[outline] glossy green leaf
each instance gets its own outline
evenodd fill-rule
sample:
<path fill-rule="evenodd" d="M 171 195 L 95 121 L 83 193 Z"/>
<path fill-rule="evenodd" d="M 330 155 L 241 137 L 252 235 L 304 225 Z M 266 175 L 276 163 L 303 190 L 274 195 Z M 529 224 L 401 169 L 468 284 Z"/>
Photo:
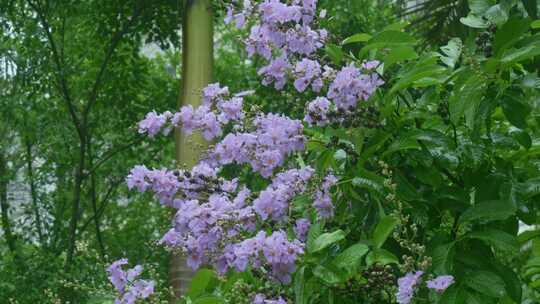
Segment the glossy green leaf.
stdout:
<path fill-rule="evenodd" d="M 373 236 L 373 242 L 376 248 L 380 248 L 391 234 L 399 222 L 395 217 L 390 216 L 386 216 L 381 218 L 374 231 Z"/>
<path fill-rule="evenodd" d="M 343 45 L 360 42 L 365 42 L 370 40 L 372 36 L 368 34 L 364 33 L 358 33 L 346 38 L 342 41 L 342 45 Z"/>
<path fill-rule="evenodd" d="M 505 284 L 503 280 L 493 272 L 485 271 L 473 271 L 475 272 L 468 273 L 465 278 L 465 284 L 474 290 L 491 297 L 500 298 L 506 294 L 505 289 Z"/>
<path fill-rule="evenodd" d="M 498 200 L 499 201 L 489 201 L 481 202 L 473 206 L 468 209 L 460 216 L 459 221 L 461 223 L 477 220 L 490 221 L 503 220 L 513 215 L 516 211 L 516 207 L 509 203 L 511 202 Z"/>
<path fill-rule="evenodd" d="M 311 251 L 312 252 L 314 253 L 320 251 L 329 246 L 345 238 L 345 233 L 341 230 L 340 229 L 330 233 L 324 233 L 319 236 L 314 240 L 313 247 Z"/>
<path fill-rule="evenodd" d="M 351 270 L 355 269 L 359 264 L 363 256 L 369 251 L 369 247 L 365 244 L 361 243 L 357 243 L 349 247 L 342 252 L 334 259 L 333 263 L 338 267 Z"/>
<path fill-rule="evenodd" d="M 392 253 L 384 249 L 376 249 L 372 251 L 366 256 L 366 263 L 367 265 L 371 265 L 375 263 L 379 263 L 383 265 L 392 264 L 398 264 L 399 262 L 398 258 Z"/>

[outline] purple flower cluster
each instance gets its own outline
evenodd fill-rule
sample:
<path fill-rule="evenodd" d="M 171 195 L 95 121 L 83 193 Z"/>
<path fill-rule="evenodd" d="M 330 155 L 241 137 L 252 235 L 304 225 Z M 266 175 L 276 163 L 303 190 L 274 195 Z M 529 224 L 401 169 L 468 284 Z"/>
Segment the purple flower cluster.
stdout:
<path fill-rule="evenodd" d="M 274 221 L 281 221 L 285 219 L 289 209 L 289 203 L 292 198 L 298 194 L 305 191 L 308 181 L 313 176 L 314 171 L 310 166 L 302 169 L 293 169 L 277 174 L 271 185 L 261 192 L 259 196 L 253 201 L 253 207 L 255 212 L 264 220 L 270 219 Z"/>
<path fill-rule="evenodd" d="M 313 125 L 324 126 L 330 122 L 329 117 L 328 119 L 328 114 L 331 108 L 332 103 L 328 99 L 324 97 L 317 97 L 316 99 L 307 104 L 307 112 L 305 115 L 304 119 L 309 125 Z"/>
<path fill-rule="evenodd" d="M 289 5 L 279 0 L 265 0 L 256 6 L 249 1 L 244 1 L 242 11 L 235 14 L 231 6 L 224 21 L 229 22 L 235 21 L 238 27 L 243 27 L 246 22 L 246 18 L 251 17 L 257 20 L 250 30 L 250 34 L 246 41 L 246 48 L 248 56 L 259 55 L 269 61 L 268 65 L 260 69 L 258 73 L 263 76 L 262 84 L 267 85 L 274 83 L 274 87 L 278 90 L 282 90 L 286 82 L 288 73 L 295 67 L 296 80 L 295 85 L 299 91 L 304 91 L 311 82 L 314 91 L 319 91 L 322 86 L 322 81 L 318 76 L 320 72 L 320 66 L 316 61 L 304 62 L 299 65 L 291 64 L 294 55 L 309 56 L 323 46 L 328 34 L 326 30 L 311 28 L 316 14 L 316 0 L 294 0 Z"/>
<path fill-rule="evenodd" d="M 442 275 L 435 278 L 436 279 L 426 281 L 426 286 L 430 289 L 432 289 L 440 293 L 443 293 L 448 287 L 454 283 L 454 277 L 450 275 Z"/>
<path fill-rule="evenodd" d="M 260 231 L 255 237 L 246 239 L 239 243 L 227 246 L 223 255 L 218 262 L 218 270 L 223 274 L 230 266 L 240 272 L 245 271 L 250 264 L 254 269 L 259 269 L 269 265 L 270 273 L 273 278 L 283 283 L 288 284 L 291 280 L 291 274 L 294 272 L 296 259 L 304 252 L 304 245 L 298 240 L 289 241 L 285 232 L 280 230 L 273 232 L 269 237 L 264 231 Z"/>
<path fill-rule="evenodd" d="M 323 86 L 323 81 L 321 77 L 321 68 L 320 64 L 316 61 L 305 58 L 298 62 L 295 67 L 294 72 L 296 79 L 294 83 L 295 88 L 300 92 L 304 92 L 309 85 L 311 84 L 313 92 L 319 92 Z"/>
<path fill-rule="evenodd" d="M 243 164 L 250 164 L 253 170 L 265 177 L 271 176 L 275 168 L 281 166 L 284 162 L 286 157 L 293 152 L 303 150 L 304 146 L 303 126 L 301 122 L 284 116 L 270 113 L 268 114 L 260 115 L 253 120 L 254 131 L 249 133 L 233 133 L 229 134 L 220 142 L 216 146 L 211 156 L 216 165 L 223 165 L 232 163 Z"/>
<path fill-rule="evenodd" d="M 147 114 L 144 120 L 140 121 L 138 125 L 138 131 L 141 135 L 147 133 L 151 137 L 153 137 L 161 131 L 163 127 L 168 121 L 172 116 L 171 112 L 167 111 L 162 114 L 158 114 L 154 111 L 147 113 Z M 164 129 L 163 133 L 166 135 L 171 129 Z"/>
<path fill-rule="evenodd" d="M 142 273 L 143 269 L 142 266 L 138 265 L 126 271 L 122 269 L 122 266 L 129 264 L 127 259 L 121 259 L 114 262 L 106 269 L 109 274 L 109 279 L 119 294 L 119 296 L 115 300 L 115 304 L 134 304 L 139 299 L 147 299 L 154 291 L 154 287 L 155 283 L 152 281 L 141 280 L 136 278 Z"/>
<path fill-rule="evenodd" d="M 409 304 L 413 298 L 416 287 L 420 283 L 421 277 L 424 273 L 421 271 L 417 271 L 413 273 L 407 273 L 405 276 L 398 279 L 398 291 L 396 295 L 396 299 L 399 304 Z"/>
<path fill-rule="evenodd" d="M 376 73 L 368 74 L 363 74 L 362 71 L 351 64 L 351 65 L 343 67 L 336 75 L 334 80 L 329 87 L 328 98 L 334 101 L 337 107 L 341 109 L 348 110 L 355 107 L 359 100 L 367 100 L 379 86 L 384 83 Z"/>
<path fill-rule="evenodd" d="M 244 188 L 232 200 L 227 194 L 211 194 L 207 202 L 203 202 L 196 200 L 185 201 L 181 203 L 175 216 L 173 223 L 173 227 L 163 236 L 161 243 L 171 248 L 178 249 L 187 253 L 187 264 L 194 269 L 199 268 L 202 264 L 213 262 L 216 256 L 220 254 L 222 248 L 242 231 L 254 231 L 255 227 L 255 216 L 251 207 L 245 205 L 245 201 L 250 191 Z"/>
<path fill-rule="evenodd" d="M 256 294 L 254 298 L 252 303 L 255 304 L 287 304 L 287 303 L 284 299 L 280 297 L 278 298 L 273 300 L 267 299 L 265 295 L 261 294 Z"/>
<path fill-rule="evenodd" d="M 300 219 L 296 220 L 294 230 L 297 239 L 303 242 L 305 242 L 311 225 L 310 221 L 307 219 L 301 218 L 303 219 Z"/>
<path fill-rule="evenodd" d="M 179 112 L 173 114 L 168 111 L 162 114 L 151 112 L 146 115 L 145 119 L 139 122 L 139 133 L 143 134 L 146 133 L 151 137 L 156 136 L 162 129 L 164 134 L 168 134 L 172 127 L 181 127 L 184 132 L 190 134 L 195 130 L 200 130 L 206 140 L 211 140 L 222 135 L 222 129 L 224 125 L 230 122 L 239 123 L 244 119 L 243 104 L 243 97 L 250 93 L 244 91 L 229 98 L 229 91 L 227 87 L 221 87 L 216 83 L 207 86 L 202 93 L 202 98 L 203 104 L 199 107 L 195 109 L 192 105 L 183 106 Z M 169 124 L 169 128 L 164 127 Z"/>
<path fill-rule="evenodd" d="M 180 183 L 172 171 L 165 169 L 157 169 L 151 170 L 142 165 L 133 167 L 126 179 L 129 190 L 135 188 L 140 192 L 144 192 L 149 189 L 151 189 L 162 204 L 167 205 L 171 205 L 175 196 L 180 188 Z"/>
<path fill-rule="evenodd" d="M 412 300 L 415 291 L 417 287 L 421 281 L 421 277 L 424 273 L 421 271 L 417 271 L 413 273 L 408 273 L 403 277 L 398 279 L 398 291 L 396 295 L 397 302 L 401 304 L 409 304 Z M 426 281 L 426 286 L 430 289 L 432 289 L 442 294 L 448 287 L 454 283 L 454 277 L 450 275 L 443 275 L 431 280 Z"/>
<path fill-rule="evenodd" d="M 330 192 L 330 188 L 337 183 L 337 178 L 333 174 L 329 174 L 324 178 L 321 189 L 316 191 L 314 195 L 314 201 L 313 206 L 317 211 L 319 217 L 324 219 L 325 218 L 331 218 L 334 213 L 334 208 Z"/>

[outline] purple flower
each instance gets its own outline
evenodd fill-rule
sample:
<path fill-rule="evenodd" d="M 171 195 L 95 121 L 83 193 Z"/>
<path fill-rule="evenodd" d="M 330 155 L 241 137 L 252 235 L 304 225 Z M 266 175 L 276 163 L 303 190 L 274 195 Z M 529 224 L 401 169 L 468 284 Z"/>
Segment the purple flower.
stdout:
<path fill-rule="evenodd" d="M 224 123 L 228 123 L 230 121 L 241 121 L 244 117 L 244 112 L 242 111 L 243 103 L 243 99 L 239 97 L 234 97 L 231 99 L 217 104 L 217 106 L 220 111 L 219 120 Z"/>
<path fill-rule="evenodd" d="M 150 183 L 146 180 L 147 174 L 148 176 L 149 170 L 143 165 L 138 165 L 133 168 L 130 172 L 126 179 L 127 185 L 130 190 L 136 187 L 139 192 L 144 192 L 150 187 Z"/>
<path fill-rule="evenodd" d="M 295 88 L 300 92 L 303 92 L 311 84 L 314 92 L 319 92 L 323 85 L 321 77 L 321 69 L 320 64 L 316 61 L 305 58 L 303 60 L 297 63 L 295 67 L 294 72 L 296 79 L 294 83 Z"/>
<path fill-rule="evenodd" d="M 213 83 L 204 88 L 202 93 L 203 97 L 203 105 L 210 106 L 213 104 L 218 102 L 224 100 L 224 98 L 229 96 L 229 91 L 228 87 L 220 87 L 220 83 Z"/>
<path fill-rule="evenodd" d="M 297 219 L 295 225 L 294 230 L 297 239 L 303 242 L 306 240 L 310 227 L 311 223 L 308 219 Z"/>
<path fill-rule="evenodd" d="M 413 298 L 416 286 L 420 283 L 420 278 L 424 273 L 421 271 L 417 271 L 414 273 L 407 273 L 405 276 L 398 279 L 398 291 L 396 295 L 396 299 L 398 303 L 403 304 L 409 304 Z"/>
<path fill-rule="evenodd" d="M 287 303 L 284 299 L 280 297 L 274 300 L 271 300 L 267 299 L 265 295 L 261 294 L 256 294 L 252 302 L 254 304 L 287 304 Z"/>
<path fill-rule="evenodd" d="M 361 66 L 364 70 L 372 70 L 376 68 L 380 65 L 380 62 L 376 60 L 371 60 L 373 61 L 364 61 Z"/>
<path fill-rule="evenodd" d="M 154 111 L 147 113 L 147 114 L 144 120 L 140 121 L 138 125 L 139 129 L 139 133 L 142 134 L 147 133 L 150 137 L 154 137 L 160 131 L 167 121 L 172 115 L 169 111 L 162 114 L 158 114 Z M 167 128 L 163 133 L 168 133 Z"/>
<path fill-rule="evenodd" d="M 267 86 L 273 83 L 276 90 L 280 90 L 284 88 L 287 78 L 287 72 L 291 67 L 287 60 L 285 56 L 281 56 L 269 62 L 270 64 L 266 66 L 259 69 L 258 74 L 263 76 L 262 84 Z"/>
<path fill-rule="evenodd" d="M 253 202 L 254 211 L 264 220 L 271 219 L 274 221 L 281 221 L 285 219 L 289 209 L 289 202 L 298 194 L 306 190 L 306 185 L 314 171 L 311 167 L 307 167 L 303 169 L 292 169 L 278 174 L 269 187 L 262 191 L 258 197 Z"/>
<path fill-rule="evenodd" d="M 119 296 L 115 299 L 115 303 L 120 304 L 134 304 L 139 299 L 144 299 L 149 297 L 154 291 L 154 287 L 155 283 L 153 281 L 137 280 L 137 278 L 142 272 L 143 268 L 139 265 L 125 271 L 121 267 L 128 264 L 128 259 L 121 259 L 114 262 L 106 269 L 109 274 L 109 279 L 119 294 Z"/>
<path fill-rule="evenodd" d="M 441 275 L 443 276 L 439 276 L 432 280 L 427 280 L 426 284 L 428 288 L 433 289 L 440 293 L 443 293 L 448 287 L 454 283 L 454 277 L 450 275 Z"/>
<path fill-rule="evenodd" d="M 307 107 L 307 112 L 304 119 L 309 125 L 313 125 L 324 126 L 330 122 L 328 116 L 330 110 L 331 102 L 324 97 L 318 97 L 309 103 Z"/>
<path fill-rule="evenodd" d="M 341 68 L 343 69 L 337 73 L 333 82 L 331 83 L 328 94 L 328 98 L 333 100 L 338 108 L 348 110 L 354 108 L 359 100 L 367 100 L 376 89 L 378 87 L 384 83 L 378 76 L 376 73 L 370 75 L 362 74 L 360 70 L 352 65 Z"/>
<path fill-rule="evenodd" d="M 316 191 L 314 197 L 314 201 L 313 206 L 317 211 L 318 216 L 321 218 L 329 218 L 333 216 L 334 212 L 334 208 L 331 197 L 330 192 L 330 188 L 337 182 L 337 178 L 332 174 L 329 174 L 324 178 L 321 189 Z"/>

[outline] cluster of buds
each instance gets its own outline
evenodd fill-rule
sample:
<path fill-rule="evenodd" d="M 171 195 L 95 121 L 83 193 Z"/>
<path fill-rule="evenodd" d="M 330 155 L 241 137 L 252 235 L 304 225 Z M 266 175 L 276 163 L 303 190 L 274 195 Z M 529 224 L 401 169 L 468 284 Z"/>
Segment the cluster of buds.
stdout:
<path fill-rule="evenodd" d="M 493 49 L 492 45 L 493 37 L 497 29 L 495 25 L 490 25 L 488 29 L 487 30 L 480 33 L 475 40 L 477 47 L 484 52 L 485 57 L 491 57 L 492 55 Z"/>
<path fill-rule="evenodd" d="M 361 127 L 373 129 L 376 128 L 382 128 L 382 124 L 380 122 L 380 112 L 376 107 L 372 106 L 360 106 L 362 105 L 346 110 L 341 108 L 331 111 L 327 114 L 329 120 L 331 121 L 334 128 L 344 127 L 345 128 L 352 128 Z"/>

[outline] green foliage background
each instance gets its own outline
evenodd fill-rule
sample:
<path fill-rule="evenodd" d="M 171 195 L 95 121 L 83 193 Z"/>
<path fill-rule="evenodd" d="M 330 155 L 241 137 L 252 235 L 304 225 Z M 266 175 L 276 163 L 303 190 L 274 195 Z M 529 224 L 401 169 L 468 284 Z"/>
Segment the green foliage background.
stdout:
<path fill-rule="evenodd" d="M 330 17 L 322 24 L 332 33 L 330 46 L 322 56 L 334 67 L 371 58 L 385 63 L 379 71 L 387 83 L 365 106 L 377 107 L 377 127 L 362 125 L 346 128 L 308 130 L 314 139 L 303 158 L 315 164 L 320 172 L 330 168 L 346 177 L 338 187 L 337 216 L 332 222 L 315 224 L 310 233 L 306 255 L 290 288 L 278 291 L 294 298 L 296 303 L 387 303 L 393 290 L 350 289 L 349 284 L 364 286 L 362 273 L 378 263 L 397 271 L 406 266 L 401 255 L 412 255 L 415 266 L 431 256 L 431 274 L 455 274 L 457 282 L 442 296 L 424 291 L 418 296 L 427 303 L 537 303 L 540 284 L 540 232 L 534 229 L 539 222 L 540 168 L 539 155 L 540 45 L 537 1 L 427 1 L 411 11 L 404 2 L 319 1 Z M 146 196 L 129 193 L 122 182 L 129 169 L 140 162 L 157 167 L 172 164 L 174 150 L 171 137 L 144 141 L 136 134 L 135 123 L 151 110 L 162 111 L 174 109 L 178 92 L 181 59 L 179 34 L 182 12 L 178 1 L 0 1 L 0 173 L 3 239 L 0 245 L 0 298 L 8 303 L 54 303 L 58 298 L 73 303 L 108 303 L 113 293 L 103 273 L 107 262 L 126 256 L 133 263 L 145 263 L 148 275 L 158 280 L 161 295 L 154 301 L 167 300 L 166 252 L 154 243 L 167 227 L 169 214 Z M 243 33 L 222 24 L 219 7 L 216 22 L 215 79 L 235 91 L 255 88 L 257 97 L 250 100 L 253 106 L 298 117 L 311 97 L 288 90 L 281 92 L 260 85 L 256 70 L 262 62 L 248 61 L 239 41 Z M 259 287 L 257 278 L 249 273 L 229 275 L 225 281 L 214 277 L 212 271 L 199 271 L 188 297 L 194 303 L 239 303 L 243 284 Z M 82 171 L 80 210 L 73 260 L 66 264 L 70 243 L 70 224 L 82 143 L 87 149 Z M 87 114 L 85 142 L 81 142 L 71 109 L 82 117 L 88 103 L 94 104 Z M 28 196 L 17 202 L 3 190 L 24 184 Z M 153 41 L 165 50 L 156 57 L 148 57 L 142 47 Z M 299 207 L 310 202 L 301 196 L 295 201 Z M 254 187 L 263 187 L 265 181 L 253 179 Z M 424 246 L 423 250 L 410 250 L 413 243 Z M 96 79 L 100 79 L 98 88 L 93 95 Z M 99 75 L 107 57 L 105 73 Z M 533 229 L 523 232 L 523 225 Z"/>

